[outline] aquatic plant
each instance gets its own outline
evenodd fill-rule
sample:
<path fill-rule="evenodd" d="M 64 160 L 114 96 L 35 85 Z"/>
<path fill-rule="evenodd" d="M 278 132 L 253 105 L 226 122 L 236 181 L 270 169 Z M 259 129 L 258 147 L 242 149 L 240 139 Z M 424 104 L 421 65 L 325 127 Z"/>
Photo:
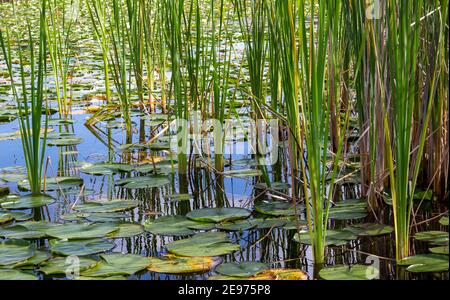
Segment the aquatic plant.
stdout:
<path fill-rule="evenodd" d="M 31 23 L 27 19 L 27 26 L 28 34 L 27 38 L 26 53 L 19 44 L 14 50 L 12 46 L 13 41 L 20 41 L 19 37 L 15 34 L 11 34 L 7 27 L 4 31 L 0 28 L 0 43 L 4 59 L 6 63 L 11 83 L 12 92 L 17 104 L 20 133 L 22 141 L 23 152 L 27 170 L 27 176 L 32 194 L 40 194 L 42 189 L 47 130 L 48 119 L 47 114 L 47 103 L 45 87 L 46 71 L 47 45 L 46 22 L 46 0 L 41 0 L 40 5 L 39 31 L 38 50 L 36 51 L 35 40 L 32 33 Z M 19 58 L 19 77 L 20 81 L 16 83 L 16 76 L 13 66 L 13 51 L 17 51 Z M 29 56 L 29 65 L 26 63 L 25 56 Z M 30 76 L 28 76 L 27 67 L 29 70 Z M 42 123 L 45 127 L 41 130 Z M 15 85 L 19 85 L 19 90 Z"/>

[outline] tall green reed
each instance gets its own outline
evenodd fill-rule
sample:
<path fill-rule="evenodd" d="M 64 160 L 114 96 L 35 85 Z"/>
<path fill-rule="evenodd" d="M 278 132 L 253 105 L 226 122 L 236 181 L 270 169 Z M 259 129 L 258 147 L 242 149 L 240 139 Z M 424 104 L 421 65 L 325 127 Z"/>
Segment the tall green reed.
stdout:
<path fill-rule="evenodd" d="M 22 48 L 19 36 L 11 33 L 8 28 L 0 29 L 0 44 L 10 77 L 13 95 L 18 107 L 19 124 L 22 141 L 23 152 L 27 170 L 27 174 L 32 194 L 40 194 L 42 191 L 42 183 L 48 123 L 46 98 L 45 89 L 47 46 L 46 23 L 46 0 L 41 0 L 40 5 L 39 30 L 39 39 L 37 42 L 33 37 L 31 22 L 27 19 L 27 26 L 28 34 L 27 38 L 26 53 Z M 18 52 L 19 60 L 19 71 L 15 71 L 13 56 L 14 51 Z M 41 129 L 42 121 L 44 121 L 43 137 L 41 140 Z M 16 72 L 18 72 L 20 80 L 16 83 Z M 27 65 L 25 55 L 29 57 L 29 66 Z M 36 52 L 36 41 L 38 44 L 38 51 Z M 13 43 L 18 43 L 17 47 L 13 47 Z M 19 89 L 15 86 L 18 85 Z"/>

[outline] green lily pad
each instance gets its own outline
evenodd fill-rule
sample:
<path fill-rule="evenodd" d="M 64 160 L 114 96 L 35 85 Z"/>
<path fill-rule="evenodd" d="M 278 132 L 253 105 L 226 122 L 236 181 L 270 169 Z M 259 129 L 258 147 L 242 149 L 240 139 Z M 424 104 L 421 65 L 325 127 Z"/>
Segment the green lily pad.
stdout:
<path fill-rule="evenodd" d="M 37 276 L 33 274 L 30 273 L 17 270 L 9 270 L 3 269 L 1 270 L 0 271 L 0 280 L 38 280 Z"/>
<path fill-rule="evenodd" d="M 6 241 L 0 242 L 0 266 L 13 265 L 25 261 L 30 258 L 34 256 L 34 248 L 30 247 L 30 243 L 20 240 L 15 241 L 9 240 L 11 241 Z"/>
<path fill-rule="evenodd" d="M 449 217 L 447 216 L 443 216 L 445 217 L 442 217 L 439 221 L 440 224 L 444 226 L 448 226 L 449 224 Z"/>
<path fill-rule="evenodd" d="M 441 272 L 448 271 L 449 264 L 448 255 L 432 254 L 420 254 L 414 256 L 408 257 L 398 262 L 398 266 L 408 266 L 407 271 L 415 273 L 434 272 Z"/>
<path fill-rule="evenodd" d="M 46 230 L 46 234 L 49 236 L 60 239 L 85 239 L 102 238 L 113 232 L 118 230 L 118 225 L 113 223 L 88 224 L 70 223 L 62 224 L 50 228 Z"/>
<path fill-rule="evenodd" d="M 273 182 L 271 183 L 270 184 L 270 189 L 278 191 L 283 191 L 289 188 L 290 186 L 290 184 L 282 182 Z M 268 187 L 266 183 L 259 183 L 255 185 L 255 188 L 262 189 L 267 189 Z"/>
<path fill-rule="evenodd" d="M 40 271 L 47 275 L 57 275 L 70 273 L 73 268 L 74 261 L 65 257 L 59 257 L 52 259 L 40 267 Z M 76 262 L 79 266 L 79 272 L 83 271 L 95 266 L 98 262 L 92 259 L 80 257 Z"/>
<path fill-rule="evenodd" d="M 6 182 L 18 182 L 26 179 L 27 177 L 27 175 L 26 174 L 16 173 L 11 173 L 7 172 L 9 173 L 0 173 L 0 179 Z"/>
<path fill-rule="evenodd" d="M 369 265 L 356 264 L 352 266 L 342 265 L 336 265 L 332 267 L 328 267 L 320 270 L 319 275 L 322 279 L 329 280 L 370 280 L 376 278 L 380 271 L 373 266 Z"/>
<path fill-rule="evenodd" d="M 50 146 L 55 146 L 59 147 L 66 146 L 73 146 L 81 144 L 83 141 L 83 139 L 78 137 L 67 137 L 65 138 L 51 139 L 47 140 L 47 145 Z"/>
<path fill-rule="evenodd" d="M 33 215 L 29 213 L 22 212 L 10 211 L 4 212 L 0 211 L 0 216 L 4 213 L 10 215 L 13 219 L 13 220 L 18 222 L 25 221 L 29 220 L 33 218 Z"/>
<path fill-rule="evenodd" d="M 48 191 L 64 190 L 72 188 L 81 186 L 83 184 L 83 180 L 81 177 L 77 176 L 69 176 L 67 177 L 50 177 L 46 178 L 45 183 L 45 190 Z M 28 191 L 30 190 L 30 185 L 28 181 L 28 179 L 26 179 L 19 182 L 18 181 L 18 186 L 21 190 Z"/>
<path fill-rule="evenodd" d="M 370 223 L 367 223 L 363 224 L 357 224 L 350 226 L 347 227 L 343 230 L 347 230 L 359 236 L 379 236 L 389 234 L 393 231 L 393 227 L 387 225 L 381 224 Z"/>
<path fill-rule="evenodd" d="M 223 175 L 227 177 L 243 178 L 252 177 L 257 177 L 262 175 L 262 171 L 258 169 L 242 169 L 240 170 L 227 170 L 223 172 Z"/>
<path fill-rule="evenodd" d="M 134 189 L 155 188 L 160 187 L 169 184 L 170 182 L 167 176 L 161 175 L 148 175 L 150 176 L 137 177 L 133 177 L 120 180 L 115 183 L 118 187 L 119 186 L 129 189 Z"/>
<path fill-rule="evenodd" d="M 207 232 L 205 233 L 200 233 L 190 238 L 175 241 L 166 245 L 167 250 L 171 253 L 181 256 L 195 257 L 212 256 L 216 256 L 225 255 L 231 253 L 240 249 L 239 245 L 233 244 L 228 239 L 226 234 L 221 232 Z"/>
<path fill-rule="evenodd" d="M 151 233 L 156 235 L 171 236 L 184 236 L 194 234 L 193 230 L 188 227 L 190 226 L 194 226 L 198 224 L 197 222 L 188 219 L 183 216 L 175 215 L 173 216 L 162 216 L 155 220 L 147 219 L 144 225 L 145 230 Z"/>
<path fill-rule="evenodd" d="M 449 246 L 447 245 L 448 246 L 443 246 L 433 247 L 429 249 L 431 253 L 438 254 L 443 254 L 448 255 L 449 253 Z"/>
<path fill-rule="evenodd" d="M 151 264 L 147 269 L 153 272 L 169 274 L 179 274 L 202 273 L 211 270 L 214 264 L 214 260 L 209 257 L 181 257 L 169 254 L 162 259 L 154 257 L 149 257 Z"/>
<path fill-rule="evenodd" d="M 83 166 L 82 167 L 80 171 L 83 173 L 94 175 L 109 175 L 121 173 L 127 173 L 133 171 L 134 167 L 128 164 L 116 163 L 98 163 L 94 164 L 87 164 Z"/>
<path fill-rule="evenodd" d="M 12 226 L 8 227 L 0 228 L 0 237 L 2 237 L 10 239 L 35 239 L 44 238 L 46 235 L 46 233 L 42 231 L 37 231 L 31 230 L 26 227 L 19 224 Z"/>
<path fill-rule="evenodd" d="M 416 240 L 428 242 L 432 244 L 432 245 L 436 245 L 441 246 L 448 245 L 449 241 L 449 234 L 448 232 L 440 231 L 425 231 L 423 232 L 419 232 L 414 235 L 414 237 Z"/>
<path fill-rule="evenodd" d="M 23 209 L 36 208 L 48 205 L 54 203 L 55 201 L 56 200 L 51 197 L 43 194 L 44 195 L 30 195 L 22 196 L 19 198 L 14 200 L 2 202 L 0 204 L 1 207 L 5 209 Z"/>
<path fill-rule="evenodd" d="M 18 263 L 14 265 L 11 266 L 14 268 L 27 269 L 31 269 L 41 264 L 46 261 L 50 258 L 50 254 L 46 251 L 35 250 L 34 255 L 34 256 L 24 261 Z"/>
<path fill-rule="evenodd" d="M 347 244 L 349 241 L 358 239 L 356 235 L 349 231 L 343 230 L 327 230 L 326 235 L 326 240 L 325 245 L 328 246 L 341 246 Z M 311 241 L 310 239 L 309 232 L 307 231 L 302 231 L 304 232 L 300 232 L 300 237 L 299 234 L 295 234 L 294 239 L 295 241 L 300 243 L 303 244 L 311 245 Z"/>
<path fill-rule="evenodd" d="M 239 277 L 249 277 L 257 274 L 266 269 L 267 269 L 267 265 L 263 263 L 255 262 L 243 262 L 239 263 L 225 263 L 217 266 L 215 270 L 216 272 L 226 276 Z"/>
<path fill-rule="evenodd" d="M 255 202 L 255 203 L 254 207 L 257 212 L 262 214 L 274 216 L 292 216 L 296 215 L 296 212 L 294 204 L 290 202 L 278 201 L 274 201 L 262 200 Z M 301 210 L 299 205 L 297 205 L 297 214 L 300 214 Z"/>
<path fill-rule="evenodd" d="M 217 223 L 215 227 L 218 229 L 228 231 L 243 231 L 251 229 L 257 226 L 256 225 L 255 223 L 251 222 L 251 220 L 236 220 L 238 221 L 224 223 L 218 224 Z"/>
<path fill-rule="evenodd" d="M 107 237 L 112 238 L 128 238 L 142 234 L 144 231 L 143 226 L 139 224 L 127 223 L 121 223 L 119 224 L 118 225 L 118 231 L 115 231 L 107 235 Z"/>
<path fill-rule="evenodd" d="M 204 222 L 211 222 L 216 223 L 235 220 L 244 219 L 250 216 L 252 214 L 249 210 L 241 208 L 205 208 L 203 209 L 195 210 L 188 213 L 186 215 L 187 218 L 195 221 Z"/>
<path fill-rule="evenodd" d="M 264 219 L 262 218 L 258 218 L 256 219 L 251 219 L 250 222 L 254 224 L 258 229 L 267 229 L 281 227 L 285 226 L 289 221 L 290 223 L 290 219 L 286 218 L 268 218 Z"/>
<path fill-rule="evenodd" d="M 149 258 L 137 255 L 131 254 L 111 253 L 113 254 L 106 254 L 100 255 L 102 260 L 95 266 L 85 271 L 81 272 L 81 276 L 94 277 L 105 277 L 125 275 L 132 275 L 147 268 L 147 267 L 151 265 L 151 262 Z"/>
<path fill-rule="evenodd" d="M 125 213 L 115 212 L 117 213 L 92 213 L 86 214 L 88 215 L 84 217 L 87 221 L 101 223 L 108 222 L 114 222 L 116 223 L 121 222 L 125 219 L 131 218 L 129 214 Z"/>
<path fill-rule="evenodd" d="M 14 220 L 14 219 L 10 214 L 6 213 L 4 213 L 0 212 L 0 224 L 2 224 L 10 222 Z"/>
<path fill-rule="evenodd" d="M 68 256 L 74 255 L 75 256 L 83 256 L 101 253 L 106 252 L 114 248 L 115 244 L 104 240 L 98 239 L 92 240 L 78 240 L 74 241 L 60 240 L 54 240 L 50 241 L 50 248 L 49 246 L 51 252 L 59 255 Z"/>
<path fill-rule="evenodd" d="M 77 205 L 74 208 L 75 211 L 86 213 L 108 213 L 128 211 L 137 207 L 139 203 L 136 201 L 131 200 L 113 199 L 115 200 L 103 201 L 90 201 L 83 204 Z"/>
<path fill-rule="evenodd" d="M 366 209 L 367 205 L 364 201 L 355 200 L 357 201 L 344 201 L 346 202 L 336 204 L 335 206 L 329 209 L 329 219 L 342 220 L 360 219 L 365 218 L 368 214 Z"/>

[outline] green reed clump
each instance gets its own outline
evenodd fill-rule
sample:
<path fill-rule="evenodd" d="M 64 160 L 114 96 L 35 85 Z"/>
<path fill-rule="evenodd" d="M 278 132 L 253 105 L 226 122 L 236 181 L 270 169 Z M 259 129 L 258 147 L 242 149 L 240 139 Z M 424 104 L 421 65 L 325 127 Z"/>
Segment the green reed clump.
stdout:
<path fill-rule="evenodd" d="M 13 95 L 18 107 L 19 124 L 24 157 L 26 164 L 28 178 L 31 192 L 35 194 L 41 193 L 46 144 L 48 119 L 46 110 L 47 108 L 44 84 L 46 76 L 47 43 L 46 24 L 46 0 L 41 0 L 40 5 L 39 32 L 39 40 L 34 40 L 32 32 L 32 26 L 27 18 L 28 39 L 26 47 L 27 51 L 24 51 L 21 46 L 19 36 L 13 34 L 15 39 L 12 39 L 11 33 L 8 28 L 0 29 L 0 44 L 10 77 Z M 20 80 L 16 83 L 16 72 L 13 65 L 14 63 L 13 55 L 14 51 L 18 53 L 19 67 L 18 76 Z M 41 129 L 42 121 L 44 121 L 43 137 L 41 140 Z M 19 43 L 15 49 L 13 49 L 13 43 Z M 26 62 L 25 55 L 29 60 L 29 66 Z M 36 42 L 38 45 L 38 50 L 36 50 Z M 29 77 L 27 68 L 29 68 Z"/>

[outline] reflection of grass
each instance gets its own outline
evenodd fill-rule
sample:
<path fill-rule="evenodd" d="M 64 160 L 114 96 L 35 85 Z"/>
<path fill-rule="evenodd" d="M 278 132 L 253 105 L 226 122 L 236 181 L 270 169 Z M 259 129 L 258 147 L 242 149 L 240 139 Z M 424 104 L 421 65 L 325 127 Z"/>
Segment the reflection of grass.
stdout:
<path fill-rule="evenodd" d="M 33 194 L 40 194 L 42 187 L 42 179 L 45 154 L 48 121 L 46 109 L 44 84 L 45 78 L 47 50 L 46 21 L 46 1 L 41 1 L 40 17 L 39 22 L 39 47 L 36 58 L 35 40 L 32 35 L 32 29 L 29 20 L 27 20 L 28 34 L 28 41 L 27 49 L 29 53 L 25 54 L 24 50 L 19 46 L 14 49 L 19 54 L 20 84 L 20 91 L 16 87 L 15 75 L 13 71 L 12 47 L 11 36 L 7 27 L 4 33 L 0 28 L 0 42 L 4 58 L 9 72 L 13 94 L 18 106 L 19 123 L 24 156 L 26 164 L 30 189 Z M 24 55 L 29 55 L 29 60 L 30 76 L 27 75 Z M 43 139 L 40 138 L 40 133 L 42 118 L 45 120 Z M 16 35 L 14 40 L 18 41 L 19 39 Z"/>

